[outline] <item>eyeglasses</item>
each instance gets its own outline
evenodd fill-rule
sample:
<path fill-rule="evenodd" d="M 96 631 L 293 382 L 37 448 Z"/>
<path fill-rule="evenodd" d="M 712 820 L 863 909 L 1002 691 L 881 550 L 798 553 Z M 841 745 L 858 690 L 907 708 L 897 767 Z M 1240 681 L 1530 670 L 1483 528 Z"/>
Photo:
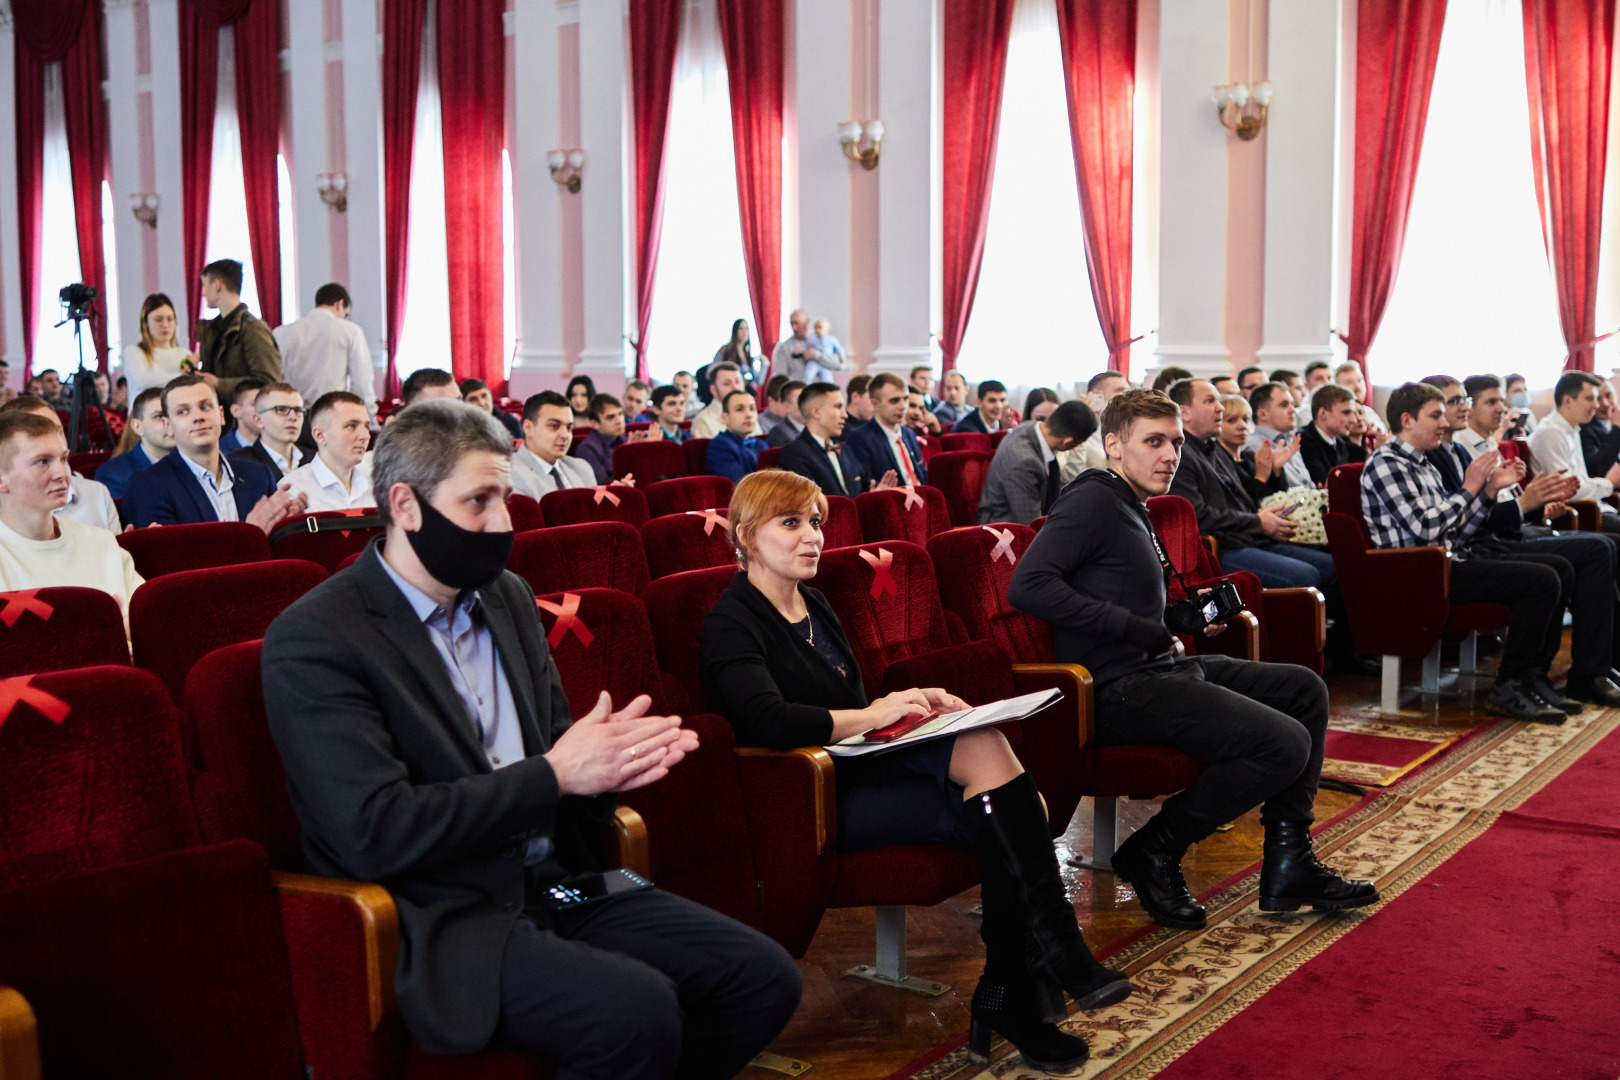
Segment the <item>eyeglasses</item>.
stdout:
<path fill-rule="evenodd" d="M 1468 405 L 1472 405 L 1472 400 L 1469 396 L 1459 395 L 1446 398 L 1445 403 L 1449 406 Z"/>
<path fill-rule="evenodd" d="M 257 410 L 260 415 L 272 412 L 283 418 L 289 418 L 302 417 L 307 410 L 304 406 L 284 405 L 278 405 Z"/>

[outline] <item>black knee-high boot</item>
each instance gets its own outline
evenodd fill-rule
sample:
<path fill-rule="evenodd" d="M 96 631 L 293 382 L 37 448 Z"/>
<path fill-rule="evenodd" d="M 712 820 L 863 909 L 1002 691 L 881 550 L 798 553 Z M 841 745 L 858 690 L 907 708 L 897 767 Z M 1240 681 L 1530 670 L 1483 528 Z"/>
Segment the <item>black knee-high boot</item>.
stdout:
<path fill-rule="evenodd" d="M 1038 789 L 1027 773 L 1022 773 L 1011 782 L 967 799 L 968 822 L 980 860 L 987 868 L 995 864 L 1007 874 L 1022 904 L 1025 926 L 1033 940 L 1028 961 L 1031 971 L 1047 976 L 1069 994 L 1082 1009 L 1098 1008 L 1124 1000 L 1133 988 L 1125 974 L 1096 962 L 1084 940 L 1062 882 Z"/>

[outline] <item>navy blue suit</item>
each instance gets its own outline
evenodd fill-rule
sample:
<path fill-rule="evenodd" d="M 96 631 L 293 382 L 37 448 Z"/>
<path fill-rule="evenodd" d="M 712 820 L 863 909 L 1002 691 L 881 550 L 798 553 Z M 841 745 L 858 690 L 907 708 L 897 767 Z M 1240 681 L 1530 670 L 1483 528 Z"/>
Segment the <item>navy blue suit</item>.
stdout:
<path fill-rule="evenodd" d="M 710 474 L 728 478 L 735 484 L 745 476 L 756 471 L 759 454 L 767 448 L 764 440 L 756 437 L 743 438 L 726 429 L 710 439 L 706 452 L 706 464 Z"/>
<path fill-rule="evenodd" d="M 175 450 L 131 479 L 124 498 L 122 518 L 140 529 L 153 524 L 169 525 L 217 521 L 217 510 L 180 452 Z M 236 504 L 238 519 L 244 521 L 260 499 L 273 493 L 277 483 L 268 467 L 249 461 L 222 458 L 234 476 L 232 494 Z"/>
<path fill-rule="evenodd" d="M 1523 523 L 1522 510 L 1516 500 L 1495 503 L 1487 516 L 1484 529 L 1510 539 L 1518 539 Z M 1447 492 L 1454 493 L 1463 488 L 1463 477 L 1454 459 L 1441 447 L 1425 455 L 1425 459 L 1436 469 Z M 1471 456 L 1463 446 L 1453 444 L 1453 448 L 1463 462 L 1462 469 L 1466 469 L 1472 462 Z"/>
<path fill-rule="evenodd" d="M 825 494 L 855 497 L 864 491 L 867 479 L 865 462 L 857 449 L 839 453 L 839 469 L 843 474 L 843 484 L 831 465 L 829 452 L 823 449 L 807 429 L 783 447 L 779 463 L 781 468 L 805 477 L 817 483 Z"/>
<path fill-rule="evenodd" d="M 95 479 L 105 485 L 113 499 L 120 499 L 125 496 L 128 485 L 135 474 L 149 468 L 153 463 L 141 444 L 137 443 L 131 450 L 110 459 L 97 469 Z"/>
<path fill-rule="evenodd" d="M 952 428 L 952 433 L 965 433 L 974 432 L 986 434 L 991 434 L 983 420 L 982 415 L 978 409 L 974 408 L 970 411 L 960 420 L 956 422 Z"/>
<path fill-rule="evenodd" d="M 847 432 L 844 441 L 846 447 L 855 449 L 862 459 L 864 475 L 877 480 L 892 469 L 896 471 L 898 481 L 904 486 L 910 480 L 898 467 L 888 439 L 888 432 L 874 419 L 860 425 L 852 432 Z M 916 433 L 907 425 L 900 428 L 900 436 L 909 456 L 919 484 L 926 482 L 927 474 Z M 848 458 L 848 448 L 844 454 Z"/>

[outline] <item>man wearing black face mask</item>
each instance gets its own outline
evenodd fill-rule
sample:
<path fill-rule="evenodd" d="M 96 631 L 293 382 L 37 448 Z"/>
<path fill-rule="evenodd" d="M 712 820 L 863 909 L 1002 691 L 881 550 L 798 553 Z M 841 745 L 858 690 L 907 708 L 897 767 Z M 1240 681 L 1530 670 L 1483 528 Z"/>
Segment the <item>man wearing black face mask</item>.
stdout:
<path fill-rule="evenodd" d="M 602 830 L 614 815 L 614 794 L 657 781 L 697 745 L 678 717 L 649 716 L 646 695 L 613 712 L 608 696 L 575 724 L 527 584 L 503 568 L 510 549 L 510 437 L 487 413 L 457 401 L 423 401 L 399 413 L 380 438 L 373 461 L 372 486 L 388 531 L 349 569 L 307 594 L 270 625 L 262 651 L 266 706 L 313 873 L 381 882 L 394 895 L 403 939 L 395 981 L 402 1017 L 413 1038 L 432 1053 L 471 1053 L 497 1041 L 559 1060 L 559 1076 L 732 1077 L 781 1030 L 799 1001 L 799 972 L 779 945 L 721 915 L 654 888 L 556 910 L 544 902 L 552 885 L 595 869 Z"/>

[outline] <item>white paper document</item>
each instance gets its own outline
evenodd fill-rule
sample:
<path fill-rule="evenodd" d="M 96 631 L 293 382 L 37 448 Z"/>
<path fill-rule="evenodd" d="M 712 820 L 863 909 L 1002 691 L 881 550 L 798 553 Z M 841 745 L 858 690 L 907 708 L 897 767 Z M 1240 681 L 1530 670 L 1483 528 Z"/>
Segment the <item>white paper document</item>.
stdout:
<path fill-rule="evenodd" d="M 1059 689 L 1050 689 L 999 701 L 961 711 L 941 715 L 892 741 L 870 742 L 862 735 L 856 735 L 824 748 L 835 757 L 850 757 L 881 753 L 960 733 L 975 728 L 1023 719 L 1048 707 L 1063 697 Z"/>

